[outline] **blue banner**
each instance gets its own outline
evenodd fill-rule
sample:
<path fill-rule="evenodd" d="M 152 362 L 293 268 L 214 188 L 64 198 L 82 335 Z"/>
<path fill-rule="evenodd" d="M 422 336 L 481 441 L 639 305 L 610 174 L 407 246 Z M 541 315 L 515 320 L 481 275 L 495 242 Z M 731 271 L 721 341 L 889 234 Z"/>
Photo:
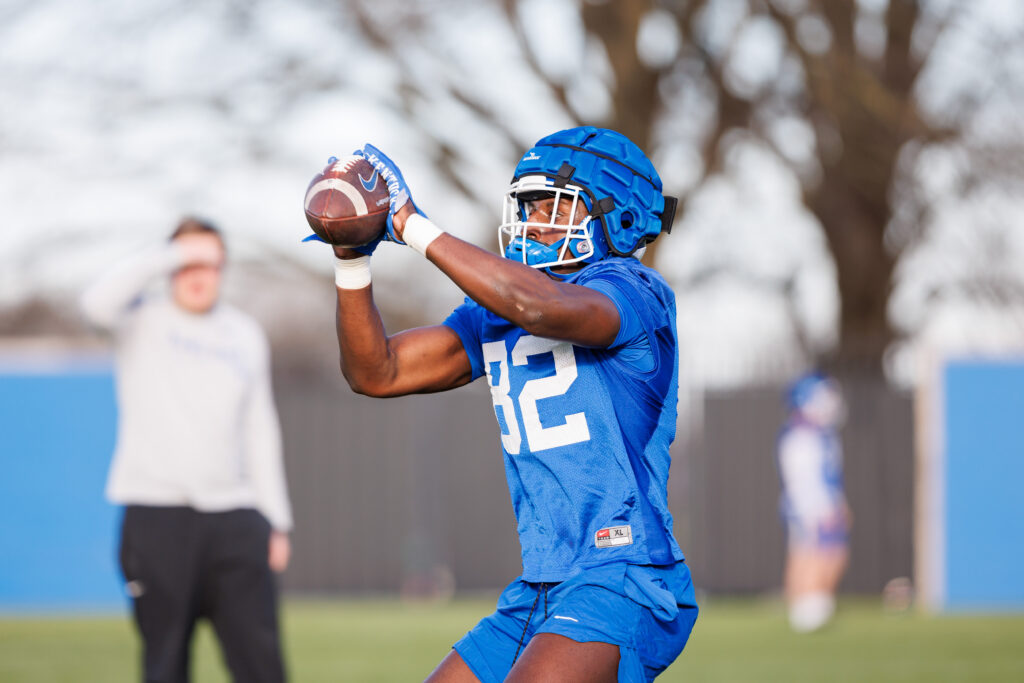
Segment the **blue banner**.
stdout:
<path fill-rule="evenodd" d="M 115 439 L 116 413 L 113 376 L 109 360 L 63 361 L 41 364 L 32 359 L 20 364 L 5 357 L 0 372 L 0 550 L 0 611 L 74 611 L 123 608 L 126 604 L 117 567 L 117 528 L 120 510 L 104 500 L 103 490 Z"/>

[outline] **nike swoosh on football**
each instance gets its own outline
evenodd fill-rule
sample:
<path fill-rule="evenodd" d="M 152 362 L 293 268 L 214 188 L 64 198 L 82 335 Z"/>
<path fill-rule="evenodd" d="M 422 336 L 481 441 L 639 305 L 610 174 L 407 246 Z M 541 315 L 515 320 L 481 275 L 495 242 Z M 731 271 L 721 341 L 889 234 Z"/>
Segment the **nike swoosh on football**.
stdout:
<path fill-rule="evenodd" d="M 361 177 L 363 176 L 357 174 L 362 185 L 364 189 L 368 192 L 372 192 L 375 187 L 377 182 L 378 174 L 375 169 L 371 175 L 370 179 L 365 179 Z"/>

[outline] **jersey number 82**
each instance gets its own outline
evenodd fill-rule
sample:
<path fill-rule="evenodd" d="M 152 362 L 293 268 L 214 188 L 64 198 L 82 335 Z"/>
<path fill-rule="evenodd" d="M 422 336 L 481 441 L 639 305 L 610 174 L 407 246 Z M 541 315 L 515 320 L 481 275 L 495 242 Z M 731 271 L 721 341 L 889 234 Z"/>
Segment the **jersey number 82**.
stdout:
<path fill-rule="evenodd" d="M 564 395 L 577 378 L 577 368 L 573 346 L 567 342 L 525 335 L 518 339 L 512 349 L 511 360 L 513 366 L 526 366 L 529 357 L 549 353 L 553 355 L 555 375 L 525 381 L 517 401 L 530 451 L 535 452 L 587 441 L 591 438 L 585 414 L 581 412 L 566 415 L 563 424 L 547 427 L 541 425 L 536 401 Z M 514 402 L 511 396 L 507 354 L 505 340 L 482 343 L 483 357 L 495 411 L 500 425 L 503 421 L 507 431 L 501 434 L 502 445 L 511 456 L 521 451 L 522 440 Z M 498 363 L 498 383 L 494 382 L 491 370 L 492 363 Z"/>

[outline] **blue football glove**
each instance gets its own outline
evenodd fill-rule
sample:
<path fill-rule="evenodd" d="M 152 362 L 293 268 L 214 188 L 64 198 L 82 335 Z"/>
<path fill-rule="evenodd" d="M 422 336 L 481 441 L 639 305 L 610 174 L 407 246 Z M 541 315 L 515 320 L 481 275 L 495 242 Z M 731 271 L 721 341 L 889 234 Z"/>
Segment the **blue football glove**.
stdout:
<path fill-rule="evenodd" d="M 364 245 L 355 247 L 346 247 L 365 255 L 371 255 L 379 243 L 385 239 L 386 233 L 378 237 L 374 240 Z M 314 233 L 304 238 L 302 242 L 318 241 L 322 243 L 329 244 L 324 240 Z"/>
<path fill-rule="evenodd" d="M 393 220 L 395 213 L 411 201 L 411 194 L 398 166 L 378 149 L 370 144 L 366 144 L 363 149 L 359 152 L 375 169 L 387 184 L 390 197 L 389 212 L 386 221 L 386 229 L 383 239 L 401 244 L 406 244 L 395 236 Z M 415 212 L 425 217 L 427 216 L 413 203 L 413 208 Z"/>
<path fill-rule="evenodd" d="M 365 255 L 371 255 L 377 246 L 384 238 L 383 234 L 368 244 L 357 247 L 350 247 L 354 250 Z M 302 242 L 318 241 L 322 243 L 329 244 L 314 232 L 303 239 Z M 337 161 L 337 157 L 330 156 L 326 165 L 330 165 Z M 362 150 L 355 150 L 354 154 L 362 155 Z"/>

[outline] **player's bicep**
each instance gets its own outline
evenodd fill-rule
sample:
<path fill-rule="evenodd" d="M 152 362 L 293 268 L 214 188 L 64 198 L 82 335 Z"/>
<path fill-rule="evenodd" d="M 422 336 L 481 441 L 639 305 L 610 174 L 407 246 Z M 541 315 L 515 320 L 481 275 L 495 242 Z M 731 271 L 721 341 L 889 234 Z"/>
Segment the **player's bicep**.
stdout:
<path fill-rule="evenodd" d="M 449 326 L 438 325 L 407 330 L 390 337 L 389 344 L 397 365 L 397 372 L 387 395 L 398 395 L 436 392 L 454 388 L 467 384 L 473 377 L 471 362 L 460 337 Z"/>
<path fill-rule="evenodd" d="M 562 295 L 539 312 L 534 329 L 526 328 L 537 336 L 566 340 L 581 346 L 600 348 L 608 347 L 616 340 L 620 327 L 620 317 L 618 309 L 613 300 L 605 294 L 592 288 L 571 284 L 562 284 L 559 289 Z"/>

